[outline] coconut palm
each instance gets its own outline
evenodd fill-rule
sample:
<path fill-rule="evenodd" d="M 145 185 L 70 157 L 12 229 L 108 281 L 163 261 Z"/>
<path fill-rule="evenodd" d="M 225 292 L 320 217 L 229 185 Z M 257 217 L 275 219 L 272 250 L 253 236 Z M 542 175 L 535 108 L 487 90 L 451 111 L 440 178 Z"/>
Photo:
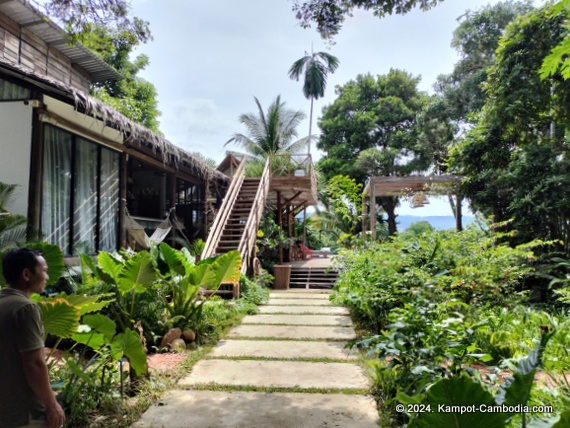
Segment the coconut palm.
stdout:
<path fill-rule="evenodd" d="M 297 153 L 308 144 L 309 138 L 303 138 L 299 140 L 293 141 L 298 135 L 297 128 L 300 122 L 305 119 L 305 114 L 301 111 L 290 110 L 285 107 L 285 102 L 280 101 L 280 95 L 275 100 L 269 107 L 266 114 L 264 111 L 258 99 L 254 97 L 256 103 L 259 111 L 257 115 L 251 113 L 247 114 L 242 114 L 239 119 L 241 123 L 245 125 L 248 131 L 248 136 L 237 132 L 225 145 L 232 143 L 242 147 L 247 153 L 255 158 L 264 158 L 271 154 L 288 153 Z"/>
<path fill-rule="evenodd" d="M 294 62 L 289 71 L 289 77 L 298 81 L 301 75 L 304 71 L 304 78 L 303 93 L 305 97 L 311 101 L 310 109 L 309 128 L 309 141 L 312 136 L 312 128 L 313 104 L 314 100 L 324 96 L 324 92 L 326 87 L 328 73 L 334 73 L 338 67 L 340 61 L 334 56 L 324 52 L 311 53 L 310 55 L 305 51 L 305 56 Z M 308 151 L 310 154 L 310 142 L 309 142 Z"/>

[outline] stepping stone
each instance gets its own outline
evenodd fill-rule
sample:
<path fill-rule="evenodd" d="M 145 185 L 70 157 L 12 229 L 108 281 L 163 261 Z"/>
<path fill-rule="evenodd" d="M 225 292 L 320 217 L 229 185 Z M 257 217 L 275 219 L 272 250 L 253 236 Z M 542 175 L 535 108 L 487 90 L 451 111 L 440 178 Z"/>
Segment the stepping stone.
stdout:
<path fill-rule="evenodd" d="M 317 314 L 340 315 L 348 315 L 349 311 L 345 307 L 323 306 L 263 306 L 259 306 L 259 314 Z"/>
<path fill-rule="evenodd" d="M 242 338 L 246 337 L 257 338 L 301 339 L 310 339 L 347 340 L 351 340 L 356 337 L 354 329 L 350 327 L 311 326 L 287 326 L 265 325 L 241 325 L 231 329 L 227 336 L 229 338 Z M 278 346 L 288 346 L 286 344 Z"/>
<path fill-rule="evenodd" d="M 317 299 L 328 300 L 331 294 L 326 294 L 322 293 L 318 294 L 312 293 L 301 293 L 279 292 L 270 292 L 270 298 L 281 299 Z"/>
<path fill-rule="evenodd" d="M 205 359 L 198 362 L 193 368 L 191 374 L 177 382 L 180 388 L 189 388 L 200 385 L 215 385 L 238 386 L 248 386 L 274 388 L 308 388 L 353 389 L 365 389 L 369 387 L 369 383 L 361 367 L 356 364 L 346 363 L 303 362 L 289 361 L 229 360 L 209 360 Z"/>
<path fill-rule="evenodd" d="M 298 315 L 258 314 L 245 316 L 242 321 L 242 324 L 258 324 L 277 325 L 281 324 L 296 325 L 313 325 L 317 326 L 321 325 L 338 326 L 352 326 L 352 321 L 350 317 L 341 315 L 337 316 L 333 315 Z"/>
<path fill-rule="evenodd" d="M 268 340 L 257 341 L 255 340 L 221 340 L 212 350 L 208 355 L 215 357 L 249 357 L 272 358 L 290 359 L 301 358 L 311 358 L 348 359 L 352 360 L 358 358 L 358 351 L 343 348 L 346 342 L 322 342 L 300 341 L 289 341 L 285 343 Z"/>
<path fill-rule="evenodd" d="M 143 416 L 141 420 L 132 425 L 133 428 L 178 428 L 201 427 L 262 428 L 304 428 L 327 427 L 358 428 L 379 428 L 375 422 L 378 416 L 374 402 L 370 397 L 340 394 L 271 393 L 257 392 L 187 391 L 170 391 L 159 404 L 151 407 Z"/>
<path fill-rule="evenodd" d="M 312 306 L 329 306 L 332 304 L 326 299 L 283 299 L 279 298 L 279 299 L 274 298 L 270 298 L 267 305 L 288 305 L 303 306 L 307 305 Z"/>

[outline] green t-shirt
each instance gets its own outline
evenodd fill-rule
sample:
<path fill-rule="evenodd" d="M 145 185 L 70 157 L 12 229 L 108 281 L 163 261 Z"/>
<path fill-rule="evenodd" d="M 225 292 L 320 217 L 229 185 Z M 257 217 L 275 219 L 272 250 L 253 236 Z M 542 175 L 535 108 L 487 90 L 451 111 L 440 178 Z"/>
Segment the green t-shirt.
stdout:
<path fill-rule="evenodd" d="M 14 289 L 1 289 L 0 294 L 0 362 L 0 396 L 0 428 L 12 428 L 27 425 L 29 416 L 39 416 L 45 412 L 45 407 L 35 396 L 27 382 L 23 368 L 20 352 L 36 350 L 44 347 L 44 333 L 40 310 L 36 303 L 32 302 L 22 291 Z"/>

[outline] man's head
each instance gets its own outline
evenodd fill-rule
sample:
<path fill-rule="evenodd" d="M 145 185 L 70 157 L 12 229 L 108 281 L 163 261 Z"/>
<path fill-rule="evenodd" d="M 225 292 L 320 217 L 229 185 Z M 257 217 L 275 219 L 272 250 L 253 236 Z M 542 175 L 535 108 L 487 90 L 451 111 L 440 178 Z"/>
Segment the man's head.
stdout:
<path fill-rule="evenodd" d="M 47 271 L 47 265 L 40 251 L 26 248 L 16 248 L 5 253 L 2 261 L 4 278 L 10 287 L 22 290 L 28 293 L 42 293 L 45 288 L 46 282 L 49 278 Z"/>

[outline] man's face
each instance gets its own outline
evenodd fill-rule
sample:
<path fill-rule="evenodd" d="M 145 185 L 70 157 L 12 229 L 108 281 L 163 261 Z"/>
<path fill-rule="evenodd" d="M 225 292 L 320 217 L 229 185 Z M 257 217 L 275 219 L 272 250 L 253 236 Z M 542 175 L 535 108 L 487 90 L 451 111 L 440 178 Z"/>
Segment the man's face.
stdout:
<path fill-rule="evenodd" d="M 47 264 L 45 260 L 42 256 L 37 256 L 37 263 L 34 271 L 29 271 L 29 292 L 36 293 L 40 294 L 44 292 L 47 280 L 50 279 L 47 272 L 48 268 Z"/>

